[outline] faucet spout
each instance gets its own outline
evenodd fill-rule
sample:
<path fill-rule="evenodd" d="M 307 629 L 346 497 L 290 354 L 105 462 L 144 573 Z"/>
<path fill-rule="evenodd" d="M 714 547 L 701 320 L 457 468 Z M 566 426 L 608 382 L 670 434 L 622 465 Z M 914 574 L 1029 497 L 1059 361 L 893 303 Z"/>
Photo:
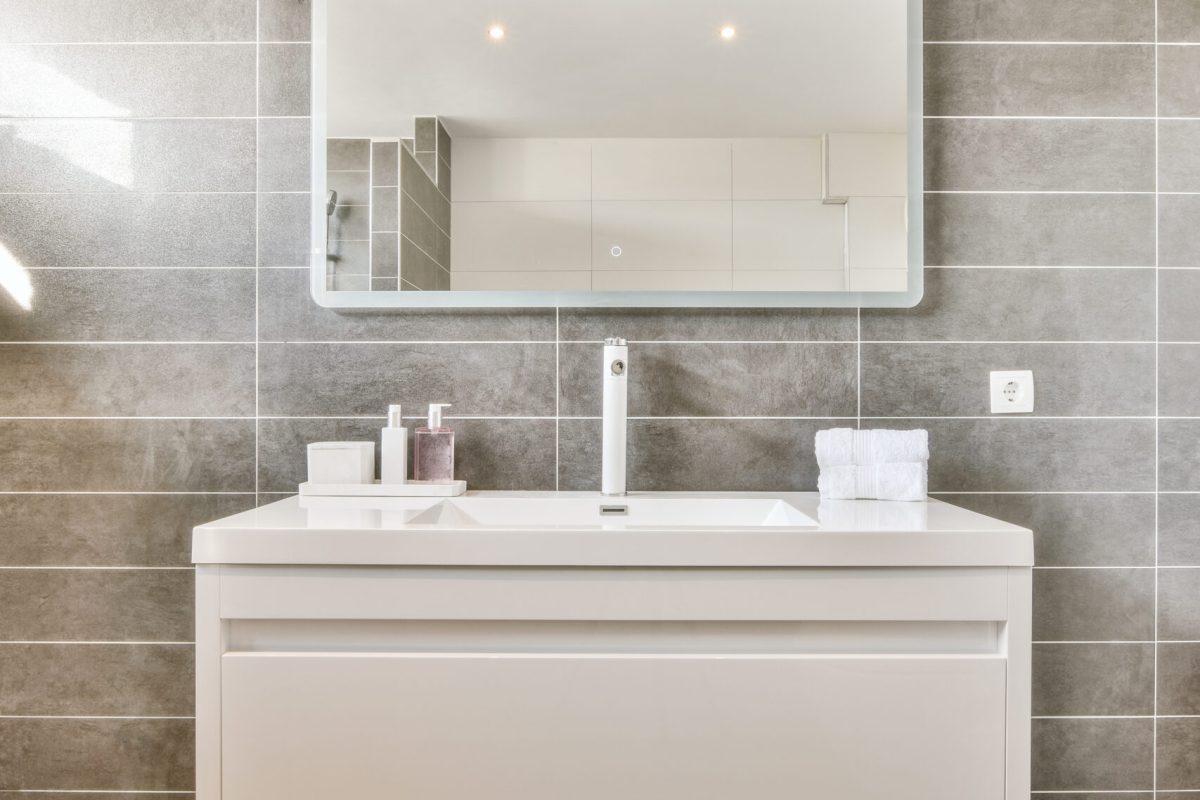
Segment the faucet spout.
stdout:
<path fill-rule="evenodd" d="M 601 494 L 611 496 L 626 495 L 627 423 L 628 347 L 625 339 L 611 337 L 604 340 L 603 357 L 602 478 Z"/>

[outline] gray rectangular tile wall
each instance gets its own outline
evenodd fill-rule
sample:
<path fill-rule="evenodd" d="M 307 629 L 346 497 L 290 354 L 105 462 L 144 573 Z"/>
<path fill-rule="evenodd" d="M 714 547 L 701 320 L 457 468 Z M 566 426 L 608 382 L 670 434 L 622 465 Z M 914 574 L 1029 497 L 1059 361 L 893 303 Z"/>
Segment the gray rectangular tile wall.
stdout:
<path fill-rule="evenodd" d="M 928 249 L 927 297 L 913 310 L 503 310 L 344 315 L 313 306 L 307 290 L 307 163 L 295 144 L 307 140 L 308 3 L 298 0 L 11 0 L 0 34 L 0 60 L 25 76 L 20 97 L 1 85 L 0 160 L 0 240 L 34 270 L 35 310 L 24 314 L 0 298 L 0 608 L 0 791 L 39 797 L 153 797 L 192 791 L 190 526 L 289 494 L 301 476 L 303 443 L 317 438 L 374 436 L 396 394 L 414 418 L 424 402 L 460 400 L 461 471 L 479 488 L 595 488 L 598 432 L 591 361 L 599 338 L 623 334 L 656 372 L 634 388 L 633 488 L 813 488 L 812 431 L 833 424 L 929 428 L 933 442 L 932 488 L 940 497 L 1036 529 L 1035 795 L 1178 799 L 1200 790 L 1200 426 L 1194 373 L 1200 358 L 1200 244 L 1195 151 L 1200 18 L 1193 0 L 926 0 Z M 992 419 L 983 403 L 988 369 L 1035 368 L 1040 406 L 1032 419 Z M 69 144 L 126 134 L 148 143 L 120 170 L 21 144 L 40 131 Z M 85 82 L 96 97 L 86 107 L 53 92 L 40 65 Z"/>

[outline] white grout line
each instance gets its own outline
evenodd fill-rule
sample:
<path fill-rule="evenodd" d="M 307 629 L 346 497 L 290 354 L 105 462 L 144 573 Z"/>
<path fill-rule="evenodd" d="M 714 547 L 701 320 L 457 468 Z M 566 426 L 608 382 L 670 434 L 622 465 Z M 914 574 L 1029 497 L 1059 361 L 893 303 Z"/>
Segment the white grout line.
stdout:
<path fill-rule="evenodd" d="M 1158 680 L 1159 676 L 1159 641 L 1160 637 L 1159 608 L 1160 521 L 1157 494 L 1160 488 L 1159 445 L 1160 421 L 1160 402 L 1159 383 L 1160 377 L 1159 348 L 1156 344 L 1154 355 L 1154 402 L 1156 419 L 1154 425 L 1154 485 L 1156 496 L 1154 507 L 1154 557 L 1155 565 L 1153 593 L 1153 625 L 1154 635 L 1152 677 L 1152 711 L 1156 719 L 1159 715 Z M 1155 112 L 1154 131 L 1154 261 L 1155 267 L 1154 290 L 1154 330 L 1156 343 L 1160 337 L 1159 281 L 1160 245 L 1159 216 L 1160 209 L 1159 180 L 1160 159 L 1159 146 L 1160 127 L 1159 90 L 1159 60 L 1157 46 L 1154 52 L 1154 108 Z M 1156 720 L 1152 726 L 1152 785 L 1154 797 L 1158 797 L 1158 726 Z M 1159 13 L 1159 0 L 1154 0 L 1154 39 L 1158 43 Z"/>

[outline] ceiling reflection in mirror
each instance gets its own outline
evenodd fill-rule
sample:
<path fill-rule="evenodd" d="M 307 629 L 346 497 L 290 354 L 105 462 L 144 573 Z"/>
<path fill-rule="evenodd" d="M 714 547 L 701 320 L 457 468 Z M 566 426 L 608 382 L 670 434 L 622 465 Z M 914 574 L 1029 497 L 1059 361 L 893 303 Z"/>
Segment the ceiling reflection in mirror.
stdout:
<path fill-rule="evenodd" d="M 325 226 L 325 285 L 330 291 L 775 292 L 900 292 L 908 288 L 908 5 L 902 0 L 642 0 L 456 0 L 439 4 L 409 0 L 331 0 L 327 6 Z"/>

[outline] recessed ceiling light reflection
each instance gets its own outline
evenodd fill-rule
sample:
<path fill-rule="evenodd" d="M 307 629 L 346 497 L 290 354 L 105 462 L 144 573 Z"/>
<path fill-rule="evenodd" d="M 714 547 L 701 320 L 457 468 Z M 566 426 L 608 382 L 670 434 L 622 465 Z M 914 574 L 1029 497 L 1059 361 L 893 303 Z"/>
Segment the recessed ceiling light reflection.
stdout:
<path fill-rule="evenodd" d="M 491 39 L 495 41 L 502 40 L 505 36 L 505 29 L 499 25 L 494 25 L 489 28 L 488 34 Z"/>
<path fill-rule="evenodd" d="M 736 34 L 736 29 L 732 26 L 727 25 L 721 28 L 720 33 L 721 38 L 725 40 L 731 40 L 735 38 Z"/>

